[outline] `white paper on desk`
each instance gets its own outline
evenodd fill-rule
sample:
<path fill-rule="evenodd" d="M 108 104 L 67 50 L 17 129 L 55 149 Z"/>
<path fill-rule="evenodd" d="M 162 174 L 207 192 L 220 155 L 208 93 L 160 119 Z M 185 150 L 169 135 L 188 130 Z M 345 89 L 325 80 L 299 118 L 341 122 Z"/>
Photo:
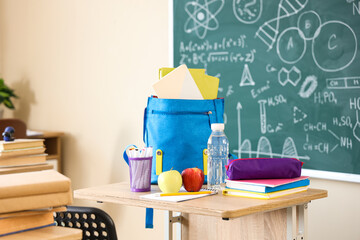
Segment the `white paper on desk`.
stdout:
<path fill-rule="evenodd" d="M 188 195 L 169 196 L 160 196 L 160 193 L 154 193 L 140 196 L 140 198 L 148 199 L 153 200 L 165 201 L 170 202 L 180 202 L 198 198 L 200 198 L 212 195 L 217 194 L 217 192 L 213 192 L 213 193 L 202 194 Z"/>
<path fill-rule="evenodd" d="M 153 85 L 153 89 L 155 90 L 156 94 L 159 98 L 176 99 L 204 99 L 200 91 L 185 64 L 183 64 L 177 68 L 172 71 Z"/>
<path fill-rule="evenodd" d="M 26 131 L 26 135 L 29 136 L 38 136 L 43 135 L 43 132 L 36 131 L 27 129 Z"/>

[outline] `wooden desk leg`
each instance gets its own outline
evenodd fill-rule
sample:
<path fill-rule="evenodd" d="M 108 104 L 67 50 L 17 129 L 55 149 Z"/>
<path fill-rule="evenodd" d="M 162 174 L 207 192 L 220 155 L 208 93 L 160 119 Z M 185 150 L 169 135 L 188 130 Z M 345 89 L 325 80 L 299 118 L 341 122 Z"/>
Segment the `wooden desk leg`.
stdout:
<path fill-rule="evenodd" d="M 308 234 L 307 236 L 308 228 L 308 210 L 307 212 L 308 204 L 306 203 L 302 205 L 293 206 L 288 208 L 287 209 L 287 240 L 308 240 Z"/>
<path fill-rule="evenodd" d="M 296 206 L 292 206 L 292 207 L 287 208 L 287 240 L 296 240 L 296 235 L 297 223 L 296 210 Z"/>
<path fill-rule="evenodd" d="M 308 204 L 306 203 L 307 204 L 297 206 L 298 212 L 298 222 L 299 220 L 298 227 L 299 227 L 298 232 L 299 232 L 298 239 L 301 240 L 308 240 Z"/>
<path fill-rule="evenodd" d="M 174 216 L 172 211 L 165 211 L 165 220 L 164 218 L 165 224 L 165 237 L 164 239 L 168 240 L 172 240 L 173 238 L 173 225 L 175 222 L 177 226 L 176 233 L 176 238 L 177 240 L 181 240 L 181 213 L 177 213 L 176 216 Z"/>

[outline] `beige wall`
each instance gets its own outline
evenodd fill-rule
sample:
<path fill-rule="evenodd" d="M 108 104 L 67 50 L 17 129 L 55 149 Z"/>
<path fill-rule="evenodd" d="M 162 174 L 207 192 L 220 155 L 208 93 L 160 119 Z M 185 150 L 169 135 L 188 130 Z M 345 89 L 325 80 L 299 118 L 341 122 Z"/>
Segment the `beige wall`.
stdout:
<path fill-rule="evenodd" d="M 13 87 L 21 98 L 15 102 L 17 109 L 13 112 L 5 111 L 7 117 L 15 116 L 27 122 L 29 128 L 62 131 L 66 133 L 63 142 L 64 170 L 66 175 L 71 177 L 74 189 L 128 180 L 128 169 L 122 159 L 122 152 L 125 146 L 131 142 L 142 146 L 142 118 L 147 96 L 151 93 L 151 85 L 157 78 L 157 68 L 168 65 L 168 7 L 167 0 L 128 0 L 0 0 L 0 75 Z M 328 239 L 333 240 L 343 239 L 350 240 L 360 239 L 360 184 L 312 179 L 311 186 L 330 190 L 328 199 L 313 201 L 309 206 L 310 236 L 312 240 Z M 118 234 L 124 239 L 163 239 L 163 212 L 155 211 L 154 230 L 144 230 L 144 209 L 89 202 L 75 201 L 75 204 L 89 204 L 106 209 L 116 221 Z"/>

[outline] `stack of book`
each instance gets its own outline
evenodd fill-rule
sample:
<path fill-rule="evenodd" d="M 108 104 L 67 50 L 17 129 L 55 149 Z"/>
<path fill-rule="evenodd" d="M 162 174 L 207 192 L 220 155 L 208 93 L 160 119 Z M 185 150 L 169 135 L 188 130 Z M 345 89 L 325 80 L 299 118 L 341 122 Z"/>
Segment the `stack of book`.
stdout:
<path fill-rule="evenodd" d="M 72 204 L 72 195 L 70 179 L 54 170 L 46 170 L 41 171 L 0 175 L 0 237 L 12 234 L 51 226 L 55 225 L 53 214 L 54 211 L 66 211 L 66 205 Z"/>
<path fill-rule="evenodd" d="M 296 193 L 306 191 L 310 183 L 309 177 L 305 176 L 300 176 L 302 177 L 287 179 L 263 179 L 241 180 L 226 180 L 226 187 L 223 191 L 223 195 L 236 196 L 253 198 L 262 199 L 271 199 Z"/>
<path fill-rule="evenodd" d="M 13 234 L 2 237 L 1 236 L 1 240 L 25 240 L 23 239 L 30 240 L 79 240 L 83 239 L 82 236 L 83 234 L 81 229 L 65 227 L 55 226 L 50 226 L 52 227 L 40 228 L 35 230 L 22 232 L 17 234 Z"/>
<path fill-rule="evenodd" d="M 23 168 L 30 167 L 36 165 L 46 165 L 46 156 L 44 144 L 44 139 L 16 139 L 13 141 L 0 141 L 0 172 L 6 172 L 10 168 Z"/>

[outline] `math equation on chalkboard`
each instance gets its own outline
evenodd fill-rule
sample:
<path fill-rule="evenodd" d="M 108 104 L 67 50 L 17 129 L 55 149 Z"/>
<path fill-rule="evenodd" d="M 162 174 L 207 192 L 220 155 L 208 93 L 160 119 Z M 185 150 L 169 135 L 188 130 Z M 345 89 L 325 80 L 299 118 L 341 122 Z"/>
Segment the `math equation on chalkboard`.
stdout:
<path fill-rule="evenodd" d="M 327 1 L 305 0 L 284 0 L 276 1 L 254 0 L 173 0 L 172 4 L 173 12 L 173 57 L 174 67 L 184 63 L 190 68 L 205 68 L 208 75 L 220 77 L 219 96 L 225 98 L 225 130 L 230 142 L 230 151 L 240 158 L 267 157 L 293 157 L 302 160 L 306 169 L 325 171 L 358 176 L 360 181 L 360 56 L 359 52 L 360 24 L 360 0 L 331 0 Z"/>

